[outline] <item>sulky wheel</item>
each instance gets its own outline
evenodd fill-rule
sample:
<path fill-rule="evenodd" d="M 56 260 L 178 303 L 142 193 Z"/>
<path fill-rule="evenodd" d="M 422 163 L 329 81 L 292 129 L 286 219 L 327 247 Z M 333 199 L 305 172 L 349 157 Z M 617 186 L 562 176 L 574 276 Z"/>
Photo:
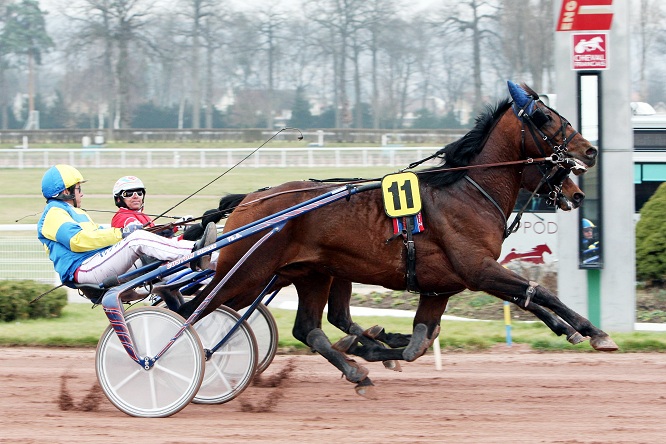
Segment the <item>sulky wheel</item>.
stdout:
<path fill-rule="evenodd" d="M 256 371 L 258 360 L 258 348 L 256 340 L 251 328 L 245 320 L 239 326 L 232 336 L 206 361 L 204 378 L 199 391 L 194 398 L 195 403 L 215 404 L 227 402 L 235 398 L 251 383 Z M 241 315 L 226 306 L 221 306 L 195 323 L 195 328 L 205 349 L 210 349 L 218 344 L 238 321 Z"/>
<path fill-rule="evenodd" d="M 274 317 L 268 308 L 263 304 L 259 304 L 253 314 L 247 320 L 254 334 L 257 341 L 259 362 L 257 366 L 257 374 L 261 374 L 272 363 L 277 351 L 279 338 L 277 325 Z M 244 314 L 247 308 L 238 311 L 240 315 Z"/>
<path fill-rule="evenodd" d="M 151 369 L 146 370 L 128 356 L 113 328 L 109 326 L 105 331 L 99 341 L 96 354 L 96 371 L 99 382 L 108 399 L 120 410 L 129 415 L 139 417 L 165 417 L 177 413 L 193 400 L 200 387 L 204 376 L 205 357 L 199 337 L 192 327 L 188 327 L 169 349 L 157 360 Z M 184 320 L 181 316 L 164 308 L 152 307 L 143 307 L 128 311 L 124 316 L 139 358 L 147 356 L 152 357 L 158 354 L 182 327 Z"/>

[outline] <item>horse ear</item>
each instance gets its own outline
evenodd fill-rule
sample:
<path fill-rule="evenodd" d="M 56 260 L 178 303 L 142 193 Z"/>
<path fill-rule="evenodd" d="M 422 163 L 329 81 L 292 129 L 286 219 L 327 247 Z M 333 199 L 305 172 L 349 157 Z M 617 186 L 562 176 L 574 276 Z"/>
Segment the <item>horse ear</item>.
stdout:
<path fill-rule="evenodd" d="M 529 100 L 527 93 L 517 84 L 508 80 L 507 83 L 510 95 L 518 107 L 522 108 L 526 106 Z"/>

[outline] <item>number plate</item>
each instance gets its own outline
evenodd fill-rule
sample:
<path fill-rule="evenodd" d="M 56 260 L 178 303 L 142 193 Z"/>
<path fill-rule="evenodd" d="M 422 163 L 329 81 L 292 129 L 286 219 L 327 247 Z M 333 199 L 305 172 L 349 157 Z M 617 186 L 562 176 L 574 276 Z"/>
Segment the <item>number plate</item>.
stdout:
<path fill-rule="evenodd" d="M 402 173 L 389 174 L 382 179 L 382 193 L 385 211 L 388 216 L 394 218 L 416 215 L 421 211 L 422 206 L 418 178 L 416 174 L 412 172 L 404 172 Z"/>

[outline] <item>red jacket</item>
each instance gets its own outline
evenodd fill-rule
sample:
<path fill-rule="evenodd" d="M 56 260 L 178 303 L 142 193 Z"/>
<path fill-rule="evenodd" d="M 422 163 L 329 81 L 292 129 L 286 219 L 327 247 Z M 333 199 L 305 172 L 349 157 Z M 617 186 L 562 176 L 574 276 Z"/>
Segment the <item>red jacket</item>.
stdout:
<path fill-rule="evenodd" d="M 123 229 L 126 226 L 132 223 L 140 223 L 145 227 L 151 227 L 155 226 L 153 220 L 145 214 L 139 211 L 132 210 L 125 208 L 119 208 L 119 209 L 112 219 L 111 224 L 112 227 Z M 178 231 L 178 227 L 174 227 L 173 229 L 166 229 L 156 233 L 161 236 L 171 238 Z"/>
<path fill-rule="evenodd" d="M 155 225 L 154 224 L 151 218 L 145 214 L 139 211 L 136 211 L 125 208 L 119 208 L 119 209 L 112 219 L 111 224 L 112 227 L 119 228 L 121 229 L 128 225 L 132 223 L 141 223 L 142 225 L 151 227 Z"/>

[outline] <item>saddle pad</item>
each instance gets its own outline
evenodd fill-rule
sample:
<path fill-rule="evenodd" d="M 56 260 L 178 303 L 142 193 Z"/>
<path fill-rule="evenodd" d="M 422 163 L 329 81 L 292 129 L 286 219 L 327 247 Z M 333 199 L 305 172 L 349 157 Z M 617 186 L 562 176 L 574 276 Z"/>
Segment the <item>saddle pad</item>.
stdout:
<path fill-rule="evenodd" d="M 392 219 L 394 231 L 394 235 L 398 235 L 402 233 L 405 228 L 406 218 L 409 217 L 413 219 L 413 227 L 412 234 L 416 234 L 421 232 L 425 230 L 422 217 L 422 213 L 420 212 L 415 215 L 399 218 L 394 218 Z"/>

